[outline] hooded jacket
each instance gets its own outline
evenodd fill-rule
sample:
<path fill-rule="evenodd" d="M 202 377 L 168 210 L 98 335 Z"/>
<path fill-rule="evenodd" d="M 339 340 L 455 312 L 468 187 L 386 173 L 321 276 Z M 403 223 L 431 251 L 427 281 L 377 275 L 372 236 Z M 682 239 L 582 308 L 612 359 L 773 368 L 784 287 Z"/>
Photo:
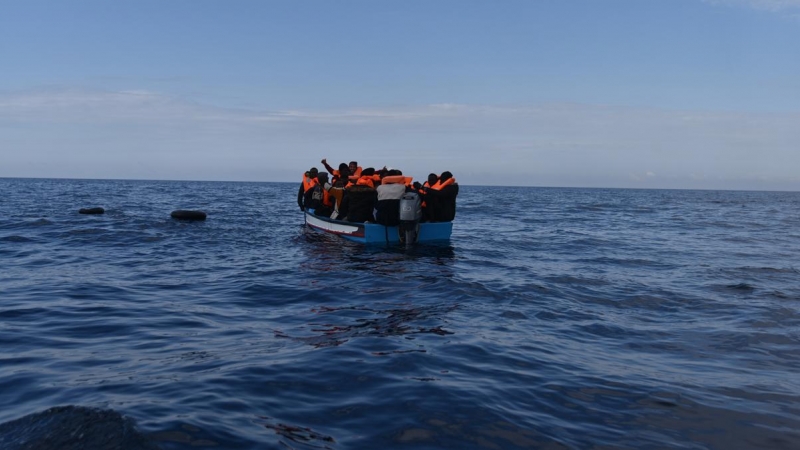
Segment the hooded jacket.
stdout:
<path fill-rule="evenodd" d="M 456 198 L 459 191 L 459 186 L 453 177 L 445 183 L 438 183 L 430 189 L 426 190 L 426 201 L 428 204 L 428 208 L 432 208 L 434 222 L 448 222 L 454 220 L 456 213 Z"/>
<path fill-rule="evenodd" d="M 345 217 L 345 220 L 352 222 L 374 222 L 373 211 L 377 201 L 377 191 L 373 188 L 366 185 L 354 185 L 346 188 L 339 211 L 340 217 Z"/>

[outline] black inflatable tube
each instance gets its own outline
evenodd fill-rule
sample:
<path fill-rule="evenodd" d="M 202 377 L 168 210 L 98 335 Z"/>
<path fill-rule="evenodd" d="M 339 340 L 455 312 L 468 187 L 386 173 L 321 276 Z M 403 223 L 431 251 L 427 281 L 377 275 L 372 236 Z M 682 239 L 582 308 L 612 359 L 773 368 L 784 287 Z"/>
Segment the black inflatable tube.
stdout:
<path fill-rule="evenodd" d="M 92 208 L 82 208 L 79 210 L 79 214 L 104 214 L 105 210 L 101 207 L 94 207 Z"/>
<path fill-rule="evenodd" d="M 205 212 L 201 211 L 185 210 L 176 210 L 171 213 L 171 217 L 175 219 L 184 220 L 206 220 L 207 216 Z"/>

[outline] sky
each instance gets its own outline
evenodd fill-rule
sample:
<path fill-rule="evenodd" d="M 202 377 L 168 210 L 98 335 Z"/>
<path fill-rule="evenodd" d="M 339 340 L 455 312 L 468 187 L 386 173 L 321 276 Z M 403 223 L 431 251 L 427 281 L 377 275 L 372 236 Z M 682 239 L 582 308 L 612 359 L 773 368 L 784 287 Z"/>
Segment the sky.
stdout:
<path fill-rule="evenodd" d="M 800 190 L 800 0 L 456 0 L 114 1 L 25 1 L 0 2 L 0 177 L 28 177 L 272 181 L 299 181 L 302 173 L 325 157 L 333 164 L 355 160 L 364 167 L 393 166 L 418 179 L 450 169 L 461 184 L 646 188 Z"/>

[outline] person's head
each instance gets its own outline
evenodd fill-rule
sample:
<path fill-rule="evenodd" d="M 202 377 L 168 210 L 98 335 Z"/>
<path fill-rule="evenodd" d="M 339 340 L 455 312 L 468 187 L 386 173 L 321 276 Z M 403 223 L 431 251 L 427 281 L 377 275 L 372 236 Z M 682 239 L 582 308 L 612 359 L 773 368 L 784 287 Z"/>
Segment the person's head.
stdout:
<path fill-rule="evenodd" d="M 375 173 L 375 169 L 371 167 L 367 168 L 362 170 L 361 176 L 373 176 Z"/>
<path fill-rule="evenodd" d="M 447 171 L 446 171 L 441 174 L 440 179 L 441 182 L 444 182 L 454 177 L 451 172 Z"/>
<path fill-rule="evenodd" d="M 355 161 L 351 161 L 348 166 L 349 169 L 351 174 L 355 174 L 356 170 L 357 172 L 358 163 Z"/>
<path fill-rule="evenodd" d="M 388 171 L 387 175 L 390 176 L 398 176 L 402 175 L 402 171 L 396 169 L 392 169 Z"/>
<path fill-rule="evenodd" d="M 438 181 L 438 177 L 436 174 L 432 173 L 428 175 L 427 181 L 430 186 L 433 186 Z"/>
<path fill-rule="evenodd" d="M 313 178 L 316 178 L 318 174 L 318 170 L 316 167 L 312 167 L 308 172 L 309 176 Z"/>
<path fill-rule="evenodd" d="M 341 177 L 345 177 L 349 176 L 351 172 L 348 165 L 344 163 L 340 163 L 338 169 L 339 173 Z"/>
<path fill-rule="evenodd" d="M 321 184 L 324 184 L 328 182 L 328 174 L 325 172 L 319 172 L 316 177 L 317 181 Z"/>

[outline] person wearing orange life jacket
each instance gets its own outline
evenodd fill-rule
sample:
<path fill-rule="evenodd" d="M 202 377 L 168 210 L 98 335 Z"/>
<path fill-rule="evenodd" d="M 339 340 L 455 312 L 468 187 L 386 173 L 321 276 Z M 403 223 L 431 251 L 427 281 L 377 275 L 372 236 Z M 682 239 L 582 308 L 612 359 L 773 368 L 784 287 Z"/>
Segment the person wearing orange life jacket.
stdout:
<path fill-rule="evenodd" d="M 435 173 L 430 173 L 427 180 L 424 184 L 415 183 L 415 187 L 420 196 L 422 201 L 421 205 L 422 209 L 423 221 L 426 222 L 434 222 L 433 208 L 429 208 L 426 201 L 427 195 L 425 190 L 430 188 L 438 182 L 439 178 Z"/>
<path fill-rule="evenodd" d="M 352 222 L 374 222 L 373 210 L 377 201 L 377 193 L 374 187 L 374 183 L 372 178 L 374 174 L 374 168 L 367 168 L 362 171 L 362 176 L 354 183 L 349 183 L 345 191 L 339 210 L 339 218 Z"/>
<path fill-rule="evenodd" d="M 330 216 L 333 210 L 334 205 L 332 196 L 329 193 L 330 185 L 328 182 L 328 174 L 323 172 L 322 173 L 318 173 L 315 185 L 305 194 L 305 202 L 306 208 L 310 208 L 314 210 L 314 214 L 320 216 Z"/>
<path fill-rule="evenodd" d="M 327 159 L 322 159 L 321 162 L 325 167 L 328 172 L 332 177 L 331 180 L 331 185 L 335 184 L 340 179 L 348 180 L 351 173 L 350 166 L 344 163 L 340 163 L 338 171 L 327 163 Z"/>
<path fill-rule="evenodd" d="M 350 173 L 349 177 L 350 181 L 356 182 L 362 175 L 363 171 L 356 161 L 351 161 L 348 166 L 349 172 Z"/>
<path fill-rule="evenodd" d="M 337 219 L 340 217 L 340 209 L 344 194 L 348 181 L 349 170 L 347 164 L 341 164 L 339 170 L 336 175 L 333 176 L 331 183 L 331 187 L 328 191 L 333 200 L 334 205 L 332 214 L 330 218 Z"/>
<path fill-rule="evenodd" d="M 448 222 L 454 220 L 456 213 L 456 198 L 459 191 L 459 187 L 451 172 L 445 170 L 441 175 L 436 183 L 429 188 L 424 189 L 426 196 L 426 201 L 428 208 L 432 208 L 433 218 L 433 222 Z"/>
<path fill-rule="evenodd" d="M 347 186 L 349 187 L 355 185 L 365 185 L 370 187 L 374 189 L 376 185 L 380 183 L 380 176 L 376 174 L 375 169 L 370 167 L 370 168 L 365 169 L 361 172 L 361 176 L 354 181 L 352 175 L 349 177 L 350 181 Z"/>
<path fill-rule="evenodd" d="M 318 174 L 318 170 L 316 167 L 312 167 L 309 171 L 305 172 L 298 192 L 297 201 L 301 211 L 305 211 L 305 195 L 310 189 L 314 187 Z"/>

